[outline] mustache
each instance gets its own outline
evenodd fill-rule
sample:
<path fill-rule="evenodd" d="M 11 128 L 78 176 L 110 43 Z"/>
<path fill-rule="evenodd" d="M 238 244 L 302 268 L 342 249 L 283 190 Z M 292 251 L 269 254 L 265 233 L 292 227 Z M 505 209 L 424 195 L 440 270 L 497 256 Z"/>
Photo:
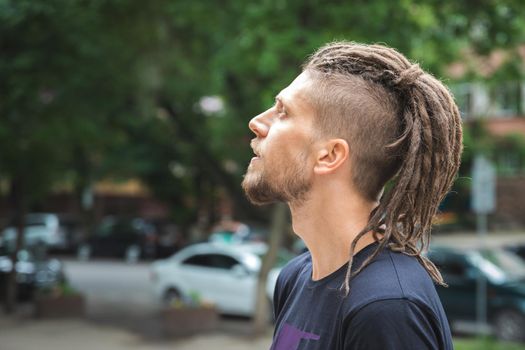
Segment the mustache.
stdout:
<path fill-rule="evenodd" d="M 260 152 L 259 148 L 260 146 L 259 142 L 254 139 L 253 138 L 250 142 L 250 146 L 254 152 L 257 156 L 260 156 Z"/>

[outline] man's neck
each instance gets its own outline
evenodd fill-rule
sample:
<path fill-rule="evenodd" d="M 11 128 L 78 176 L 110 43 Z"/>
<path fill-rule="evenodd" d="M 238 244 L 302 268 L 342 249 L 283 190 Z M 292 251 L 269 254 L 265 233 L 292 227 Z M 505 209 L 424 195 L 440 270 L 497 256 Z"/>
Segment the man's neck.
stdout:
<path fill-rule="evenodd" d="M 351 244 L 357 235 L 367 224 L 370 213 L 377 204 L 373 202 L 367 202 L 348 189 L 344 190 L 334 185 L 331 189 L 323 189 L 323 191 L 312 191 L 308 199 L 298 205 L 290 203 L 294 233 L 303 239 L 312 256 L 312 279 L 317 280 L 321 279 L 336 271 L 349 260 Z M 353 254 L 357 253 L 361 249 L 374 242 L 371 231 L 359 239 Z"/>

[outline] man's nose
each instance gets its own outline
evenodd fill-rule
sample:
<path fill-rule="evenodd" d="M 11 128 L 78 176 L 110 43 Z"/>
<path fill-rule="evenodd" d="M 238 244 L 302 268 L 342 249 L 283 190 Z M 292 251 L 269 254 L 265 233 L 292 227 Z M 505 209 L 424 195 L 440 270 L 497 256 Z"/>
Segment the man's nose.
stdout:
<path fill-rule="evenodd" d="M 255 133 L 257 137 L 265 137 L 268 133 L 270 126 L 270 121 L 268 117 L 268 111 L 266 111 L 251 119 L 248 125 L 251 130 Z"/>

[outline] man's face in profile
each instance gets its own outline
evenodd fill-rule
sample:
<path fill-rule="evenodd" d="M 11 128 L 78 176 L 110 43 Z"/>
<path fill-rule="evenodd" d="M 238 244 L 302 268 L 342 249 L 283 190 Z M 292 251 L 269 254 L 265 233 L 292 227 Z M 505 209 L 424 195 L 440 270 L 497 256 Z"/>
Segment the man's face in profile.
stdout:
<path fill-rule="evenodd" d="M 274 106 L 255 117 L 250 121 L 249 126 L 256 136 L 251 142 L 251 146 L 255 154 L 248 167 L 242 185 L 249 199 L 252 203 L 260 205 L 278 201 L 287 202 L 304 199 L 311 186 L 313 159 L 313 131 L 314 111 L 308 100 L 307 92 L 311 85 L 311 80 L 307 73 L 303 72 L 287 87 L 278 94 Z"/>

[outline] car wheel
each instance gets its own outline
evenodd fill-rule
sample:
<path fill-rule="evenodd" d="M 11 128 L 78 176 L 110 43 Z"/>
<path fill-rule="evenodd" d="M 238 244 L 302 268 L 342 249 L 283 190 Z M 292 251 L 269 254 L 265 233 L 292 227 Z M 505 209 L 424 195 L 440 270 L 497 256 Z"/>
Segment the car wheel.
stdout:
<path fill-rule="evenodd" d="M 525 315 L 513 310 L 506 310 L 497 314 L 494 321 L 495 334 L 499 339 L 507 341 L 521 341 L 525 340 L 524 332 L 523 331 L 525 328 Z"/>
<path fill-rule="evenodd" d="M 177 290 L 173 288 L 169 288 L 164 294 L 163 299 L 162 301 L 165 306 L 171 306 L 178 303 L 182 302 L 182 297 L 181 293 Z"/>

